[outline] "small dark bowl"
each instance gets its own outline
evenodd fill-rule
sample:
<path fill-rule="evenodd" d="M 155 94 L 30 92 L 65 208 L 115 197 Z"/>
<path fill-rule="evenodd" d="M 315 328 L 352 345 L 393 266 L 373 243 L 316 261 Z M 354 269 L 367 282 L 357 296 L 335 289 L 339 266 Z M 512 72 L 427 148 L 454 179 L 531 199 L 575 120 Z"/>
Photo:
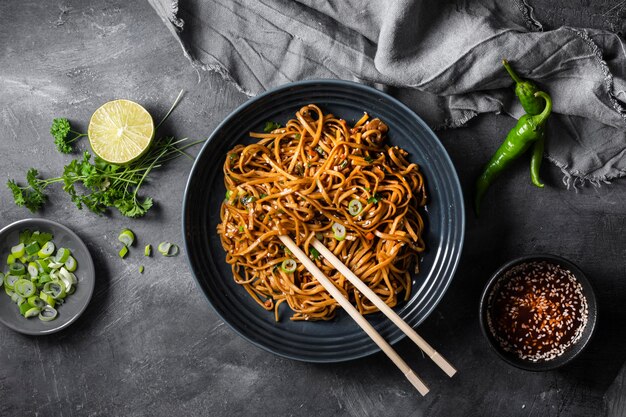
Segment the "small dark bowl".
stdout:
<path fill-rule="evenodd" d="M 532 371 L 546 371 L 559 368 L 571 362 L 585 349 L 591 338 L 596 326 L 598 311 L 596 299 L 592 286 L 581 270 L 575 265 L 567 260 L 557 256 L 544 254 L 527 256 L 515 259 L 507 263 L 497 270 L 490 279 L 482 293 L 479 314 L 482 332 L 496 353 L 506 362 L 521 369 Z M 497 282 L 503 277 L 505 273 L 513 267 L 521 264 L 534 261 L 547 261 L 570 271 L 581 285 L 588 304 L 588 320 L 579 340 L 568 348 L 565 352 L 554 359 L 536 362 L 519 358 L 515 353 L 505 351 L 489 329 L 487 319 L 489 297 Z"/>
<path fill-rule="evenodd" d="M 4 269 L 5 262 L 11 247 L 17 243 L 20 231 L 27 229 L 50 233 L 54 235 L 54 243 L 59 247 L 69 248 L 78 263 L 77 276 L 78 282 L 75 293 L 67 297 L 63 305 L 58 308 L 58 318 L 47 322 L 42 321 L 35 317 L 28 319 L 21 316 L 16 305 L 5 293 L 4 288 L 0 288 L 0 323 L 18 332 L 29 335 L 44 335 L 54 333 L 64 329 L 74 322 L 85 310 L 93 294 L 95 283 L 95 269 L 92 258 L 87 247 L 78 235 L 62 224 L 42 218 L 33 218 L 16 221 L 0 230 L 0 272 Z"/>

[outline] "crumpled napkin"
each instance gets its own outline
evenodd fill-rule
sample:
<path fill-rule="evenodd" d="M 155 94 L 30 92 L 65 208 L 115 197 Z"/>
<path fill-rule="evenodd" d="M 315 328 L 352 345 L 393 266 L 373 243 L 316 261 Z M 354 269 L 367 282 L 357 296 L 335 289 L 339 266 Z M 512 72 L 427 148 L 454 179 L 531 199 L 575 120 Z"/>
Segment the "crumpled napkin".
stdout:
<path fill-rule="evenodd" d="M 566 27 L 544 32 L 526 0 L 497 1 L 493 0 L 461 1 L 424 0 L 339 0 L 335 1 L 291 0 L 232 1 L 224 0 L 148 0 L 180 42 L 186 55 L 198 69 L 218 72 L 248 95 L 254 95 L 275 86 L 297 80 L 316 78 L 333 78 L 353 80 L 387 90 L 410 106 L 434 128 L 461 126 L 479 113 L 504 112 L 517 118 L 524 113 L 513 92 L 513 83 L 501 65 L 502 58 L 507 58 L 521 76 L 535 81 L 553 97 L 555 115 L 550 119 L 546 147 L 547 158 L 563 170 L 566 186 L 575 186 L 589 182 L 597 184 L 626 175 L 626 42 L 616 34 L 607 31 Z M 498 144 L 504 138 L 493 138 Z"/>

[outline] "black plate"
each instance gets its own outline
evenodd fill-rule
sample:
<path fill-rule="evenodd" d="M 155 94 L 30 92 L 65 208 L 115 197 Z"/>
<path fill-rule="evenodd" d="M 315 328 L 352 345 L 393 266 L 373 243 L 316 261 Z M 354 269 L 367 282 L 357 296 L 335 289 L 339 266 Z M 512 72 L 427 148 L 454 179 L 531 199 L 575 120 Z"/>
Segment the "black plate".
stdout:
<path fill-rule="evenodd" d="M 389 127 L 389 142 L 410 152 L 410 160 L 419 164 L 424 174 L 429 196 L 427 208 L 427 233 L 425 239 L 428 249 L 421 263 L 421 271 L 414 279 L 414 287 L 409 301 L 395 308 L 399 315 L 413 327 L 417 326 L 430 314 L 442 297 L 451 281 L 459 259 L 463 242 L 465 220 L 462 193 L 456 172 L 443 146 L 423 121 L 399 101 L 375 89 L 347 81 L 314 80 L 288 84 L 262 94 L 241 105 L 218 126 L 201 150 L 190 173 L 183 202 L 183 234 L 190 267 L 201 289 L 219 316 L 240 335 L 257 346 L 284 357 L 311 362 L 340 362 L 376 353 L 378 348 L 347 314 L 340 312 L 335 320 L 328 322 L 291 322 L 288 309 L 282 310 L 282 320 L 276 324 L 273 314 L 260 308 L 239 285 L 235 284 L 216 230 L 220 220 L 219 209 L 225 194 L 222 169 L 226 154 L 235 144 L 253 142 L 248 136 L 249 131 L 262 131 L 265 121 L 287 122 L 302 105 L 313 103 L 353 124 L 366 111 L 373 117 L 380 117 Z M 371 323 L 391 344 L 405 337 L 389 320 L 379 314 L 367 316 Z"/>

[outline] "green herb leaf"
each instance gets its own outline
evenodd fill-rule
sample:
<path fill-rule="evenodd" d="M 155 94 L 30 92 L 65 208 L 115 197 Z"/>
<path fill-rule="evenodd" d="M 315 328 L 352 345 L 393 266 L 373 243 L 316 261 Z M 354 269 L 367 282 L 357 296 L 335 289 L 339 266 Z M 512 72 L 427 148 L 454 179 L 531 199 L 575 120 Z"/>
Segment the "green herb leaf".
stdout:
<path fill-rule="evenodd" d="M 282 128 L 280 127 L 282 126 L 278 123 L 271 121 L 267 121 L 269 122 L 266 122 L 264 129 L 263 129 L 265 133 L 269 133 L 276 129 Z"/>
<path fill-rule="evenodd" d="M 376 193 L 366 201 L 369 203 L 378 204 L 378 203 L 382 197 L 380 194 Z"/>
<path fill-rule="evenodd" d="M 315 248 L 311 246 L 309 249 L 311 257 L 314 260 L 318 260 L 320 256 L 320 255 L 319 251 Z"/>
<path fill-rule="evenodd" d="M 242 204 L 246 205 L 255 201 L 257 199 L 253 196 L 249 196 L 247 195 L 242 197 L 241 196 L 240 200 Z"/>

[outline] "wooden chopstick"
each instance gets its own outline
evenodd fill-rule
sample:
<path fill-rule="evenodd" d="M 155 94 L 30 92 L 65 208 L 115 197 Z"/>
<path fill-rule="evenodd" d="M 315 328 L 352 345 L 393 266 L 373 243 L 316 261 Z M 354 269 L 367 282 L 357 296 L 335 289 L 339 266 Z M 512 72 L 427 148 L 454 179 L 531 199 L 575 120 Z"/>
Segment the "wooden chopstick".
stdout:
<path fill-rule="evenodd" d="M 393 362 L 423 397 L 429 392 L 428 388 L 407 364 L 373 327 L 357 310 L 333 283 L 297 245 L 289 236 L 281 235 L 278 237 L 293 254 L 330 294 L 339 304 Z"/>
<path fill-rule="evenodd" d="M 359 278 L 344 264 L 327 248 L 317 239 L 313 238 L 311 242 L 314 248 L 316 249 L 347 279 L 367 298 L 412 340 L 416 343 L 419 348 L 428 356 L 451 378 L 456 372 L 456 369 L 442 356 L 434 349 L 410 326 L 393 310 L 381 299 Z"/>

